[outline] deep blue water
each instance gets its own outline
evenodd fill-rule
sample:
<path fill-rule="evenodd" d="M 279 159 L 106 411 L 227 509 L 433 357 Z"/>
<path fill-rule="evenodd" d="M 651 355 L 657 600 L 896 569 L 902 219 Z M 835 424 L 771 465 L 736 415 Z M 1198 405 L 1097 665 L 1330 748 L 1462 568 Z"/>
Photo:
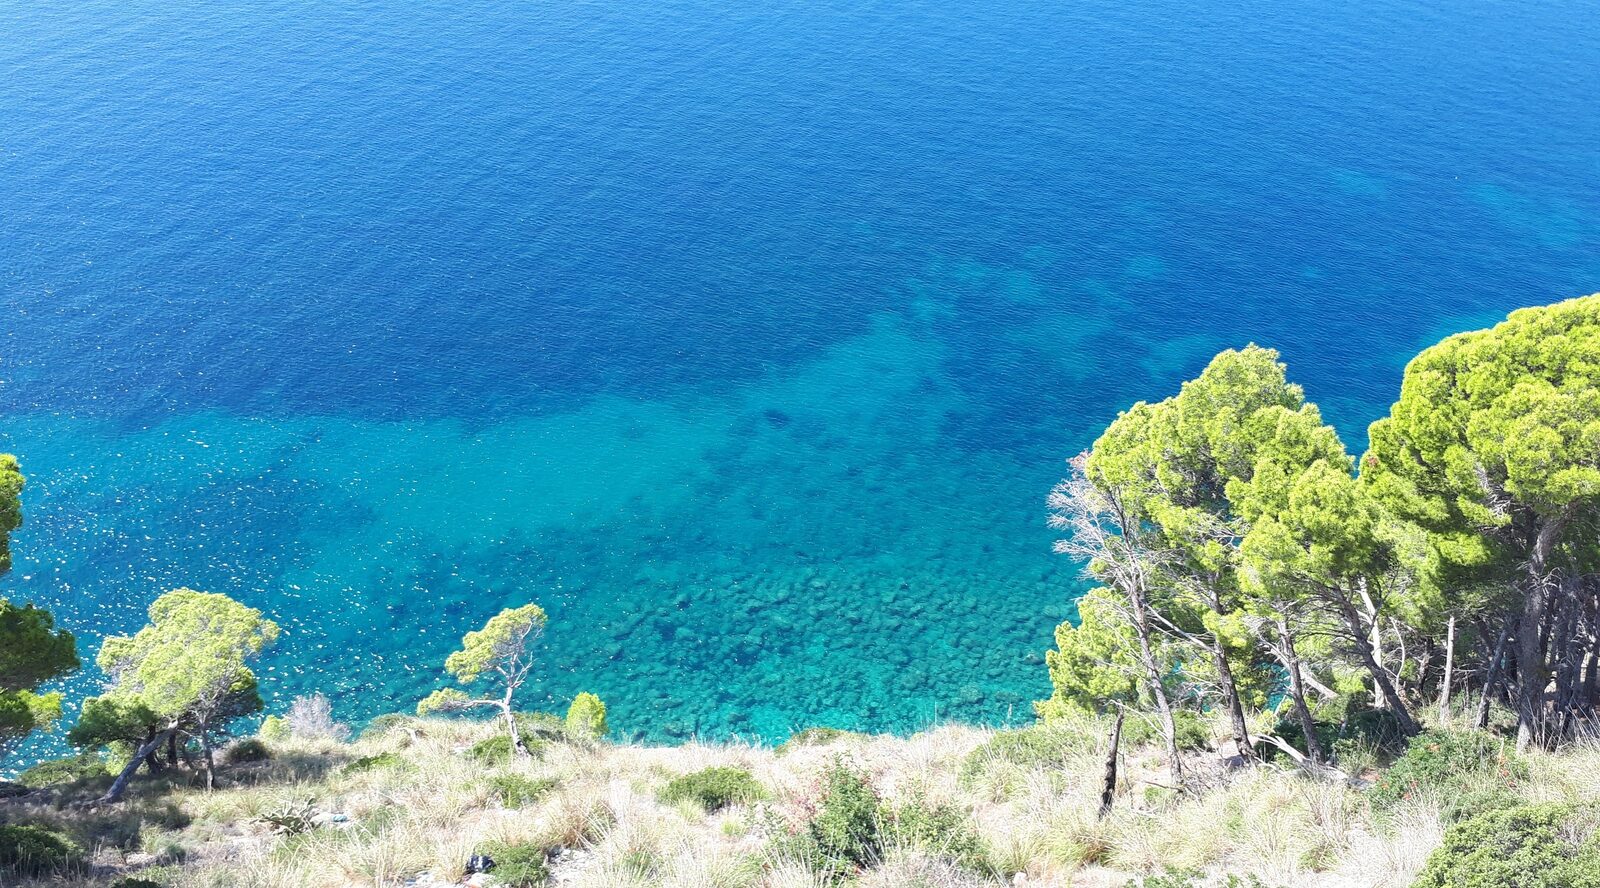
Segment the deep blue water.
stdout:
<path fill-rule="evenodd" d="M 1274 346 L 1355 448 L 1393 397 L 1405 359 L 1444 334 L 1489 323 L 1512 308 L 1600 290 L 1600 6 L 1592 2 L 1031 2 L 456 2 L 23 2 L 0 5 L 0 445 L 20 455 L 31 482 L 6 595 L 48 602 L 91 652 L 102 633 L 136 628 L 150 599 L 178 584 L 227 593 L 268 611 L 290 631 L 263 665 L 275 699 L 321 687 L 349 719 L 406 707 L 442 681 L 438 665 L 460 635 L 502 607 L 535 599 L 553 614 L 533 702 L 561 706 L 578 689 L 599 691 L 627 736 L 781 735 L 806 724 L 903 731 L 936 719 L 1019 720 L 1048 687 L 1040 656 L 1079 585 L 1076 567 L 1051 556 L 1042 499 L 1069 457 L 1133 399 L 1164 397 L 1219 349 L 1254 341 Z"/>

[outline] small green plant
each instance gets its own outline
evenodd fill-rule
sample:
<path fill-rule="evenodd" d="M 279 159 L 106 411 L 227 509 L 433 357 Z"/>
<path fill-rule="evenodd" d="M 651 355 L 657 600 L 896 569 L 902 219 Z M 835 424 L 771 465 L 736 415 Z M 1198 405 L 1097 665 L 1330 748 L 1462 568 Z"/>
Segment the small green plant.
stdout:
<path fill-rule="evenodd" d="M 1447 829 L 1441 846 L 1435 850 L 1412 888 L 1590 888 L 1600 884 L 1600 836 L 1593 832 L 1593 824 L 1581 824 L 1572 808 L 1557 803 L 1519 806 L 1488 812 L 1462 821 Z"/>
<path fill-rule="evenodd" d="M 1059 766 L 1073 752 L 1091 748 L 1096 739 L 1092 734 L 1075 730 L 1065 724 L 1054 722 L 1033 725 L 1025 728 L 999 731 L 971 752 L 962 763 L 959 778 L 963 785 L 970 786 L 992 768 L 1003 764 L 1026 770 Z"/>
<path fill-rule="evenodd" d="M 261 814 L 257 820 L 271 826 L 274 833 L 285 835 L 296 835 L 307 832 L 314 828 L 316 811 L 313 802 L 308 799 L 289 799 L 281 802 Z"/>
<path fill-rule="evenodd" d="M 733 804 L 755 801 L 765 797 L 765 791 L 748 770 L 731 767 L 713 767 L 677 777 L 670 781 L 660 794 L 661 800 L 670 804 L 685 801 L 692 801 L 709 813 L 721 810 Z"/>
<path fill-rule="evenodd" d="M 777 851 L 780 855 L 800 861 L 813 871 L 834 882 L 870 866 L 882 856 L 883 842 L 880 820 L 881 800 L 861 775 L 836 760 L 823 775 L 823 790 L 816 814 L 800 832 L 779 839 Z"/>
<path fill-rule="evenodd" d="M 552 778 L 542 778 L 536 779 L 517 774 L 501 774 L 491 778 L 488 783 L 506 808 L 520 808 L 534 803 L 556 787 L 560 781 Z"/>
<path fill-rule="evenodd" d="M 82 870 L 86 863 L 82 850 L 64 837 L 41 827 L 26 825 L 0 825 L 0 872 L 25 877 L 37 877 L 68 874 Z"/>
<path fill-rule="evenodd" d="M 515 713 L 519 731 L 527 738 L 561 739 L 567 736 L 566 724 L 563 719 L 551 713 L 524 711 Z"/>
<path fill-rule="evenodd" d="M 602 738 L 609 732 L 606 715 L 607 711 L 604 702 L 595 694 L 584 692 L 575 697 L 568 710 L 565 721 L 565 729 L 569 735 L 579 740 L 592 741 Z"/>
<path fill-rule="evenodd" d="M 399 754 L 393 751 L 386 751 L 379 753 L 360 757 L 345 765 L 342 771 L 345 775 L 356 774 L 383 768 L 398 766 L 404 762 L 404 758 Z"/>
<path fill-rule="evenodd" d="M 540 888 L 545 885 L 549 877 L 546 849 L 531 843 L 495 843 L 482 850 L 494 861 L 492 873 L 494 883 L 509 888 Z"/>
<path fill-rule="evenodd" d="M 109 777 L 106 763 L 98 754 L 84 753 L 76 756 L 41 762 L 23 771 L 17 778 L 17 782 L 32 789 L 69 784 L 81 781 Z"/>
<path fill-rule="evenodd" d="M 946 859 L 970 871 L 992 875 L 987 846 L 974 829 L 965 814 L 952 806 L 944 804 L 930 805 L 925 800 L 915 799 L 892 810 L 886 817 L 880 814 L 880 822 L 887 826 L 888 838 L 899 844 L 917 848 Z"/>
<path fill-rule="evenodd" d="M 1386 811 L 1405 801 L 1427 793 L 1443 799 L 1481 789 L 1485 785 L 1510 788 L 1528 777 L 1527 764 L 1499 740 L 1483 732 L 1429 731 L 1413 739 L 1409 747 L 1375 783 L 1369 793 L 1369 800 L 1376 810 Z"/>
<path fill-rule="evenodd" d="M 227 747 L 224 752 L 224 759 L 231 764 L 238 764 L 252 762 L 265 761 L 271 757 L 271 753 L 266 744 L 262 740 L 255 738 L 245 738 L 234 742 Z"/>
<path fill-rule="evenodd" d="M 497 735 L 478 742 L 468 749 L 466 754 L 469 759 L 482 765 L 491 767 L 507 765 L 513 757 L 511 739 L 505 735 Z M 530 737 L 524 739 L 525 744 L 535 758 L 541 756 L 545 745 L 544 741 Z"/>
<path fill-rule="evenodd" d="M 857 738 L 865 736 L 856 732 L 828 727 L 809 727 L 794 733 L 776 748 L 779 755 L 801 747 L 826 745 L 838 740 Z"/>
<path fill-rule="evenodd" d="M 1212 741 L 1211 731 L 1206 722 L 1198 712 L 1185 709 L 1174 709 L 1173 714 L 1175 743 L 1180 750 L 1192 751 L 1210 748 Z M 1130 718 L 1125 723 L 1122 741 L 1131 747 L 1164 743 L 1159 722 L 1152 718 Z"/>
<path fill-rule="evenodd" d="M 359 735 L 359 739 L 368 739 L 381 737 L 395 730 L 408 727 L 417 721 L 414 717 L 408 714 L 395 712 L 378 715 L 368 722 Z"/>

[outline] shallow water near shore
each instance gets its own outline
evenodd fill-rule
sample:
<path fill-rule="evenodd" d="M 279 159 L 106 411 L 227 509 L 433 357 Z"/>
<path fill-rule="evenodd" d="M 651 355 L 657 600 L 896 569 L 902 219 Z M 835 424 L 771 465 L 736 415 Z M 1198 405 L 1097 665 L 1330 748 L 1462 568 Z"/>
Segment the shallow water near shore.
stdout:
<path fill-rule="evenodd" d="M 24 461 L 27 520 L 3 594 L 50 604 L 91 654 L 103 633 L 137 628 L 150 599 L 179 584 L 228 594 L 268 611 L 288 632 L 261 665 L 273 703 L 320 688 L 348 720 L 405 708 L 444 681 L 438 665 L 463 634 L 503 607 L 536 600 L 552 613 L 530 709 L 597 691 L 623 737 L 781 737 L 808 724 L 904 732 L 938 720 L 1019 721 L 1049 689 L 1041 656 L 1082 585 L 1075 566 L 1051 555 L 1042 499 L 1070 457 L 1134 399 L 1164 397 L 1222 347 L 1273 345 L 1354 449 L 1394 395 L 1405 360 L 1442 335 L 1491 323 L 1513 308 L 1600 290 L 1600 43 L 1578 5 L 1535 7 L 1374 2 L 1293 11 L 1260 4 L 887 4 L 456 4 L 431 10 L 380 0 L 332 6 L 274 1 L 245 4 L 89 3 L 0 9 L 0 155 L 1 445 Z M 97 679 L 89 669 L 67 684 L 81 696 Z"/>

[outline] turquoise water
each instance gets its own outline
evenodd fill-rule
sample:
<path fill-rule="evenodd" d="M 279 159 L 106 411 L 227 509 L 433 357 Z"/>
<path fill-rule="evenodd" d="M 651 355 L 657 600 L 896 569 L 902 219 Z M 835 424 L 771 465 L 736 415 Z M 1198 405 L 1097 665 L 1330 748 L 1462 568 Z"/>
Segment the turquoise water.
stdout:
<path fill-rule="evenodd" d="M 530 707 L 597 691 L 624 737 L 781 736 L 802 725 L 907 731 L 936 720 L 1019 721 L 1048 689 L 1041 655 L 1081 585 L 1075 566 L 1051 556 L 1042 500 L 1063 463 L 1133 399 L 1165 396 L 1220 348 L 1256 341 L 1276 347 L 1355 448 L 1394 394 L 1403 362 L 1422 345 L 1526 305 L 1600 289 L 1600 47 L 1591 4 L 1428 4 L 1384 0 L 1296 10 L 1265 3 L 999 3 L 972 10 L 931 3 L 619 4 L 149 3 L 0 8 L 0 251 L 2 446 L 18 453 L 31 480 L 6 595 L 49 603 L 91 652 L 104 632 L 134 629 L 154 596 L 179 584 L 226 593 L 266 610 L 289 631 L 262 665 L 274 700 L 321 688 L 347 719 L 408 707 L 443 680 L 438 666 L 460 636 L 503 607 L 537 600 L 552 614 Z"/>

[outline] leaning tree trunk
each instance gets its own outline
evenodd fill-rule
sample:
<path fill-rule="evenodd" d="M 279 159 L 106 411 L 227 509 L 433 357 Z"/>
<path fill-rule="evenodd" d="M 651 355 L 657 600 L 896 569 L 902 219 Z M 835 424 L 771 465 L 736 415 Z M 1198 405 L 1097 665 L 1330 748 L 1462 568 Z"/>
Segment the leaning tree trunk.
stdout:
<path fill-rule="evenodd" d="M 512 750 L 516 755 L 524 757 L 531 757 L 531 752 L 521 736 L 520 729 L 510 704 L 508 695 L 508 699 L 502 707 L 502 713 L 506 722 L 511 741 Z"/>
<path fill-rule="evenodd" d="M 1301 667 L 1292 633 L 1286 619 L 1279 618 L 1277 628 L 1283 644 L 1284 656 L 1284 665 L 1289 678 L 1292 701 L 1306 740 L 1307 753 L 1313 768 L 1321 765 L 1326 761 L 1316 732 L 1314 720 L 1306 702 Z"/>
<path fill-rule="evenodd" d="M 1142 592 L 1135 591 L 1130 597 L 1133 614 L 1133 622 L 1140 649 L 1140 658 L 1146 674 L 1145 680 L 1157 711 L 1168 761 L 1169 770 L 1174 790 L 1180 792 L 1185 790 L 1186 780 L 1177 744 L 1175 721 L 1171 704 L 1167 695 L 1163 676 L 1150 641 L 1151 633 Z"/>
<path fill-rule="evenodd" d="M 144 763 L 146 758 L 157 749 L 171 734 L 173 729 L 168 729 L 147 740 L 135 753 L 116 778 L 106 792 L 98 801 L 107 804 L 119 801 L 137 769 Z"/>
<path fill-rule="evenodd" d="M 1484 685 L 1475 721 L 1476 727 L 1481 730 L 1488 728 L 1491 707 L 1504 667 L 1505 649 L 1513 634 L 1517 617 L 1513 614 L 1508 614 L 1492 653 L 1486 673 Z"/>
<path fill-rule="evenodd" d="M 1393 713 L 1404 735 L 1410 737 L 1420 733 L 1420 729 L 1388 675 L 1379 662 L 1366 631 L 1353 604 L 1341 595 L 1339 599 L 1340 611 L 1356 652 L 1373 678 L 1376 693 Z"/>
<path fill-rule="evenodd" d="M 1247 762 L 1253 761 L 1256 757 L 1249 738 L 1248 729 L 1233 674 L 1220 638 L 1213 638 L 1210 646 L 1215 668 L 1218 674 L 1218 682 L 1230 717 L 1233 736 L 1240 757 Z"/>
<path fill-rule="evenodd" d="M 1101 801 L 1097 816 L 1102 819 L 1109 814 L 1113 805 L 1118 774 L 1118 760 L 1121 734 L 1126 712 L 1119 708 L 1109 739 L 1109 749 L 1105 764 Z"/>

